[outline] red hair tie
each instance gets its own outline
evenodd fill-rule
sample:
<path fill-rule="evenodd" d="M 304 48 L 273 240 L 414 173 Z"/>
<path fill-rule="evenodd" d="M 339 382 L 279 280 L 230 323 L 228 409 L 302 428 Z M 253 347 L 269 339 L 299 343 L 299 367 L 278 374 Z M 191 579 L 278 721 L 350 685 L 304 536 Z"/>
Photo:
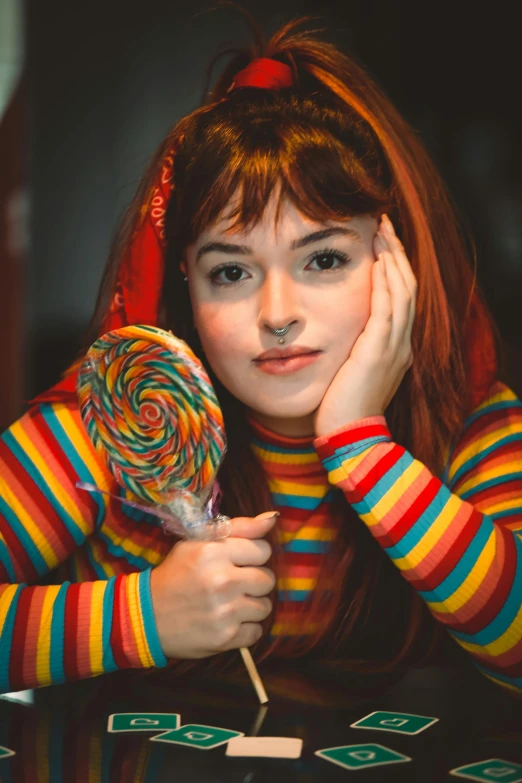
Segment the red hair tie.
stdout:
<path fill-rule="evenodd" d="M 279 90 L 279 89 L 292 86 L 294 82 L 292 69 L 287 65 L 278 61 L 268 58 L 257 58 L 252 61 L 242 70 L 237 73 L 227 91 L 228 92 L 241 87 L 255 87 L 266 89 Z"/>

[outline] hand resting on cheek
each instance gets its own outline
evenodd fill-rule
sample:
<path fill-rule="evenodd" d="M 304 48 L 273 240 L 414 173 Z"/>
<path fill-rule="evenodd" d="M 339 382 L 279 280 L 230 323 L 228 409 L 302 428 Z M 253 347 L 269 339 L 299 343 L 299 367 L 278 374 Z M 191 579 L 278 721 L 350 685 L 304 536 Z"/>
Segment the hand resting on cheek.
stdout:
<path fill-rule="evenodd" d="M 365 328 L 355 343 L 348 359 L 341 367 L 326 392 L 320 405 L 315 414 L 315 432 L 318 437 L 332 432 L 358 419 L 376 415 L 383 415 L 413 361 L 411 338 L 417 292 L 417 282 L 407 257 L 388 217 L 383 215 L 374 243 L 376 258 L 372 271 L 371 313 Z"/>

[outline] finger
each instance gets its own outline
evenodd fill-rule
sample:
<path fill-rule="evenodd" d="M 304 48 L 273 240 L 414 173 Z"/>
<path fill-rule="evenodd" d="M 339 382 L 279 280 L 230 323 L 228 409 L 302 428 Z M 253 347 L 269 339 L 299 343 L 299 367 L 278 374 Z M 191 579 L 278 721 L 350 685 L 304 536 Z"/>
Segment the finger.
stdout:
<path fill-rule="evenodd" d="M 412 296 L 416 296 L 418 285 L 417 281 L 410 263 L 401 241 L 397 236 L 393 225 L 389 217 L 384 213 L 381 218 L 381 224 L 385 232 L 390 245 L 390 248 L 394 254 L 406 284 Z"/>
<path fill-rule="evenodd" d="M 393 246 L 392 237 L 383 228 L 384 224 L 381 224 L 378 230 L 376 235 L 376 239 L 379 245 L 382 246 L 384 251 L 391 255 L 396 263 Z M 407 290 L 407 286 L 399 266 L 397 267 L 403 279 L 404 285 Z"/>
<path fill-rule="evenodd" d="M 389 229 L 383 237 L 384 241 L 387 241 L 390 248 L 395 245 L 396 249 L 392 254 L 395 264 L 395 268 L 399 270 L 402 278 L 410 296 L 410 304 L 405 334 L 411 341 L 411 337 L 415 316 L 418 285 L 401 242 L 394 233 L 390 234 Z M 393 227 L 388 217 L 388 223 L 391 230 L 393 232 Z M 387 225 L 384 221 L 383 226 Z M 385 214 L 383 217 L 387 218 Z"/>
<path fill-rule="evenodd" d="M 272 610 L 272 602 L 268 597 L 255 598 L 247 596 L 243 596 L 241 600 L 237 602 L 237 608 L 235 614 L 235 618 L 241 623 L 247 622 L 254 623 L 261 623 L 269 616 Z"/>
<path fill-rule="evenodd" d="M 371 313 L 367 323 L 362 333 L 374 343 L 378 352 L 382 352 L 388 347 L 390 336 L 393 315 L 391 298 L 385 271 L 385 263 L 380 254 L 372 267 Z"/>
<path fill-rule="evenodd" d="M 388 282 L 391 294 L 393 314 L 389 346 L 391 350 L 397 352 L 405 345 L 409 346 L 411 332 L 407 332 L 410 321 L 410 314 L 412 303 L 411 295 L 397 266 L 392 254 L 384 251 L 383 255 L 385 262 Z"/>
<path fill-rule="evenodd" d="M 392 298 L 393 322 L 390 346 L 397 348 L 399 343 L 403 343 L 403 336 L 410 337 L 415 313 L 416 290 L 413 294 L 408 286 L 397 259 L 396 254 L 392 252 L 392 242 L 390 242 L 390 234 L 382 230 L 383 223 L 376 234 L 376 247 L 384 246 L 386 250 L 382 251 Z M 402 305 L 404 301 L 408 304 L 407 312 Z M 404 311 L 406 315 L 404 320 Z"/>
<path fill-rule="evenodd" d="M 379 228 L 378 235 L 383 244 L 387 245 L 390 251 L 395 247 L 392 257 L 395 262 L 393 266 L 400 271 L 402 279 L 410 295 L 410 305 L 407 323 L 405 330 L 405 335 L 411 343 L 411 338 L 416 310 L 416 302 L 418 285 L 401 242 L 395 234 L 392 224 L 387 215 L 383 214 L 382 219 L 381 226 L 387 230 L 383 232 Z M 392 270 L 390 270 L 390 277 L 392 274 Z"/>
<path fill-rule="evenodd" d="M 269 511 L 254 517 L 236 517 L 230 520 L 230 537 L 238 537 L 252 539 L 258 539 L 263 538 L 274 525 L 280 513 L 276 511 Z"/>
<path fill-rule="evenodd" d="M 223 544 L 223 553 L 235 566 L 262 566 L 270 559 L 271 553 L 271 548 L 269 543 L 262 539 L 256 540 L 252 540 L 241 538 L 228 538 L 216 543 Z"/>
<path fill-rule="evenodd" d="M 274 589 L 276 582 L 274 572 L 267 568 L 243 567 L 237 570 L 237 575 L 239 590 L 245 595 L 257 597 L 268 595 Z"/>
<path fill-rule="evenodd" d="M 413 293 L 417 286 L 417 281 L 403 245 L 396 233 L 393 225 L 388 215 L 382 214 L 379 229 L 382 233 L 389 244 L 389 248 L 394 254 L 407 284 Z"/>
<path fill-rule="evenodd" d="M 412 300 L 411 308 L 410 309 L 410 313 L 407 330 L 411 340 L 415 316 L 416 310 L 416 304 L 415 300 Z"/>
<path fill-rule="evenodd" d="M 262 634 L 262 626 L 258 623 L 245 622 L 241 624 L 237 634 L 233 637 L 224 645 L 219 649 L 225 651 L 233 649 L 237 649 L 243 647 L 249 647 L 259 640 Z"/>

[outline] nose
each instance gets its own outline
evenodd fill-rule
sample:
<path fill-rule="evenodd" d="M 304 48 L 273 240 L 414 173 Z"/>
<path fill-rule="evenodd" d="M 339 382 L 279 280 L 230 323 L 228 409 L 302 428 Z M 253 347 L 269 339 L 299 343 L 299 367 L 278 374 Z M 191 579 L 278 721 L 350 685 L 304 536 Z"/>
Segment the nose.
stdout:
<path fill-rule="evenodd" d="M 258 322 L 259 328 L 270 331 L 278 329 L 283 329 L 288 325 L 298 323 L 302 320 L 301 310 L 299 303 L 296 283 L 282 270 L 272 270 L 267 275 L 260 290 L 259 313 Z"/>

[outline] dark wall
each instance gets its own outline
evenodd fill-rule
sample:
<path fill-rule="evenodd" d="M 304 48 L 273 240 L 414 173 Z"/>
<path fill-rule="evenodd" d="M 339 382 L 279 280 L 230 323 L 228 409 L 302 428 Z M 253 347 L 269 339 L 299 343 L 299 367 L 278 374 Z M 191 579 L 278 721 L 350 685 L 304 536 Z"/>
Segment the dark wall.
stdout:
<path fill-rule="evenodd" d="M 0 374 L 0 433 L 19 416 L 23 409 L 22 403 L 25 375 L 24 345 L 25 331 L 25 271 L 27 247 L 27 214 L 28 210 L 27 177 L 27 83 L 22 74 L 0 119 L 0 332 L 2 351 Z"/>
<path fill-rule="evenodd" d="M 206 65 L 223 43 L 244 40 L 247 31 L 239 14 L 231 10 L 200 14 L 212 3 L 156 0 L 148 4 L 136 0 L 78 3 L 62 0 L 27 0 L 28 64 L 30 100 L 30 163 L 32 191 L 32 253 L 29 272 L 29 396 L 53 383 L 75 352 L 94 304 L 100 278 L 116 223 L 131 197 L 151 153 L 172 124 L 198 104 L 203 87 Z M 518 32 L 500 3 L 493 13 L 481 14 L 473 2 L 429 6 L 402 1 L 362 0 L 358 2 L 242 0 L 269 33 L 290 17 L 307 13 L 323 15 L 314 26 L 330 28 L 330 38 L 358 56 L 422 136 L 440 166 L 465 222 L 473 229 L 477 243 L 480 279 L 505 341 L 512 384 L 522 394 L 522 260 L 522 155 L 520 142 Z"/>

